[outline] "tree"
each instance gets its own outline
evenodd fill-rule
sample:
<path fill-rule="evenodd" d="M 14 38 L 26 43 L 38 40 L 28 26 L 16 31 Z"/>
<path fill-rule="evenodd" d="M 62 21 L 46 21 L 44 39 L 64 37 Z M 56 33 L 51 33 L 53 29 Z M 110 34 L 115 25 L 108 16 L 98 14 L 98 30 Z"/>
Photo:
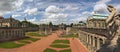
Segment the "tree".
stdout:
<path fill-rule="evenodd" d="M 24 22 L 25 23 L 29 24 L 29 27 L 38 27 L 39 25 L 31 23 L 31 22 L 26 21 L 23 21 L 19 22 L 19 24 L 20 28 Z"/>
<path fill-rule="evenodd" d="M 79 23 L 85 23 L 83 21 L 79 21 Z"/>
<path fill-rule="evenodd" d="M 86 23 L 82 21 L 79 21 L 79 24 L 82 25 L 86 25 Z"/>
<path fill-rule="evenodd" d="M 71 28 L 73 25 L 73 23 L 71 23 L 70 26 Z"/>
<path fill-rule="evenodd" d="M 52 22 L 49 22 L 49 26 L 52 27 L 53 26 Z"/>

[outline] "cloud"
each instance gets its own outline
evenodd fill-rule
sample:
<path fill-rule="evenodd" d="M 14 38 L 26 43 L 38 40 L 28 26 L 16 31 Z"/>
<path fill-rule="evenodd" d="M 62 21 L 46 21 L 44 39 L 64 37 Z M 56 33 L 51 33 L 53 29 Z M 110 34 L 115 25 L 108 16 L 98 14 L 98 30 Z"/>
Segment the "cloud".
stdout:
<path fill-rule="evenodd" d="M 38 22 L 36 17 L 35 17 L 31 19 L 26 20 L 30 22 L 31 22 L 35 24 L 39 24 L 39 22 Z"/>
<path fill-rule="evenodd" d="M 52 5 L 48 6 L 45 10 L 44 15 L 47 17 L 45 18 L 40 20 L 41 23 L 46 23 L 53 22 L 54 24 L 58 23 L 57 24 L 64 22 L 68 16 L 68 14 L 66 14 L 62 11 L 64 11 L 64 9 L 54 5 Z"/>
<path fill-rule="evenodd" d="M 62 9 L 59 9 L 61 8 L 54 6 L 56 5 L 51 5 L 49 6 L 45 9 L 46 14 L 47 13 L 58 13 L 62 11 Z"/>
<path fill-rule="evenodd" d="M 96 2 L 98 4 L 110 2 L 112 0 L 98 0 L 100 1 Z"/>
<path fill-rule="evenodd" d="M 115 7 L 118 11 L 120 14 L 120 4 L 116 4 L 118 5 L 115 5 Z"/>
<path fill-rule="evenodd" d="M 66 14 L 61 13 L 57 14 L 52 14 L 47 17 L 48 18 L 42 19 L 40 21 L 41 23 L 45 23 L 54 22 L 52 23 L 57 24 L 61 23 L 66 22 L 66 18 L 69 16 Z"/>
<path fill-rule="evenodd" d="M 81 12 L 81 14 L 76 14 L 76 15 L 74 14 L 74 15 L 72 15 L 72 17 L 75 17 L 70 19 L 70 20 L 67 21 L 69 22 L 69 25 L 70 23 L 78 23 L 79 21 L 86 21 L 89 16 L 92 15 L 92 12 L 89 11 L 83 11 L 83 12 Z M 71 16 L 71 15 L 70 15 Z M 75 16 L 74 16 L 75 15 Z"/>
<path fill-rule="evenodd" d="M 11 12 L 7 14 L 6 17 L 13 14 L 14 17 L 19 17 L 21 18 L 16 18 L 20 20 L 24 18 L 22 17 L 28 17 L 29 21 L 37 23 L 40 23 L 38 22 L 43 23 L 41 22 L 47 23 L 51 21 L 56 24 L 57 23 L 63 23 L 76 22 L 87 19 L 88 16 L 95 11 L 99 13 L 105 14 L 104 13 L 108 12 L 106 8 L 107 7 L 106 4 L 111 4 L 112 1 L 110 0 L 102 0 L 92 1 L 88 2 L 90 1 L 73 0 L 0 0 L 0 12 L 1 12 L 0 14 L 6 13 L 7 12 Z M 115 7 L 118 9 L 120 9 L 119 5 L 117 5 L 118 4 L 120 3 L 114 3 L 116 4 Z M 3 5 L 4 6 L 1 6 L 3 3 L 9 3 L 8 6 Z M 18 15 L 20 14 L 21 16 Z M 1 8 L 3 8 L 2 10 Z"/>
<path fill-rule="evenodd" d="M 18 0 L 13 3 L 15 6 L 13 7 L 17 8 L 21 7 L 24 1 L 22 0 Z"/>
<path fill-rule="evenodd" d="M 70 23 L 78 23 L 80 21 L 86 21 L 86 20 L 89 15 L 87 14 L 85 15 L 80 15 L 75 17 L 77 18 L 72 18 L 69 20 L 67 21 Z"/>
<path fill-rule="evenodd" d="M 108 13 L 107 8 L 106 10 L 107 6 L 106 3 L 110 2 L 112 0 L 100 0 L 97 2 L 96 3 L 94 7 L 94 11 L 98 13 Z"/>
<path fill-rule="evenodd" d="M 11 15 L 13 16 L 11 17 L 15 18 L 21 16 L 20 14 Z"/>
<path fill-rule="evenodd" d="M 30 19 L 27 21 L 34 22 L 36 19 L 36 17 L 32 18 L 34 19 Z"/>
<path fill-rule="evenodd" d="M 27 15 L 36 14 L 38 10 L 37 8 L 33 8 L 31 9 L 27 9 L 23 12 L 25 13 L 29 14 Z"/>
<path fill-rule="evenodd" d="M 70 21 L 68 22 L 74 23 L 78 23 L 80 21 L 86 21 L 86 17 L 84 17 L 80 16 L 80 17 L 68 20 Z"/>
<path fill-rule="evenodd" d="M 81 13 L 83 14 L 81 15 L 85 15 L 92 14 L 91 12 L 85 11 Z"/>
<path fill-rule="evenodd" d="M 28 0 L 26 1 L 32 2 L 34 0 Z"/>
<path fill-rule="evenodd" d="M 49 18 L 55 18 L 53 19 L 57 18 L 55 19 L 64 18 L 65 18 L 69 15 L 61 13 L 59 14 L 53 14 L 48 17 Z"/>
<path fill-rule="evenodd" d="M 78 10 L 80 8 L 77 6 L 73 6 L 69 5 L 64 9 L 73 11 L 75 10 Z"/>
<path fill-rule="evenodd" d="M 15 5 L 11 4 L 16 0 L 0 0 L 0 15 L 6 14 L 5 13 L 10 11 L 15 9 L 12 7 Z"/>

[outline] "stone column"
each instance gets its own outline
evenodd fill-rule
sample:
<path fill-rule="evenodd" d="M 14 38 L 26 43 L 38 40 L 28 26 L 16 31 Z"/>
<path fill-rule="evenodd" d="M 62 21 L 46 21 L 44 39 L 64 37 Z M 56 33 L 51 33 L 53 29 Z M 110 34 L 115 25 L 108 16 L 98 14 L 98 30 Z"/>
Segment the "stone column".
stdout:
<path fill-rule="evenodd" d="M 91 44 L 91 36 L 89 36 L 89 44 Z"/>
<path fill-rule="evenodd" d="M 82 40 L 84 44 L 84 34 L 82 34 Z"/>
<path fill-rule="evenodd" d="M 86 34 L 84 34 L 84 41 L 86 44 Z"/>
<path fill-rule="evenodd" d="M 79 39 L 81 40 L 81 34 L 82 33 L 78 32 Z"/>
<path fill-rule="evenodd" d="M 101 39 L 97 38 L 97 50 L 100 49 L 100 40 Z"/>
<path fill-rule="evenodd" d="M 97 50 L 97 45 L 98 41 L 97 43 L 97 37 L 95 37 L 95 47 Z"/>
<path fill-rule="evenodd" d="M 93 42 L 92 47 L 95 47 L 95 37 L 91 37 L 93 38 Z"/>
<path fill-rule="evenodd" d="M 86 35 L 86 42 L 88 45 L 88 35 Z"/>

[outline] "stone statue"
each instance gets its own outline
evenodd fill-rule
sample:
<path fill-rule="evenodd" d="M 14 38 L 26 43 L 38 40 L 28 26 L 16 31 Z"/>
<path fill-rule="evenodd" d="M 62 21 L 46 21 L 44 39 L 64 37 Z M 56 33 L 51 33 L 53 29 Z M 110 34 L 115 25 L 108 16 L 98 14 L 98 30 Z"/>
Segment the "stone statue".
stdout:
<path fill-rule="evenodd" d="M 106 21 L 106 25 L 107 27 L 108 33 L 106 37 L 107 39 L 105 43 L 97 52 L 118 52 L 116 50 L 116 46 L 118 46 L 118 38 L 120 34 L 119 30 L 120 32 L 120 27 L 119 23 L 120 21 L 117 10 L 111 5 L 108 5 L 107 10 L 108 8 L 108 10 L 111 14 L 107 17 Z M 120 52 L 120 51 L 119 50 L 119 52 Z"/>

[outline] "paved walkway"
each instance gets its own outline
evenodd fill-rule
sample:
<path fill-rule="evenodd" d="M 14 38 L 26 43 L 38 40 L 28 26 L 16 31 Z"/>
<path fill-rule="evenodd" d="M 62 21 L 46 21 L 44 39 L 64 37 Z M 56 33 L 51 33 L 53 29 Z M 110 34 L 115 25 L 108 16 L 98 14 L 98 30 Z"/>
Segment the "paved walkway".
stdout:
<path fill-rule="evenodd" d="M 19 48 L 9 49 L 1 49 L 0 47 L 0 52 L 43 52 L 45 48 L 46 50 L 47 46 L 48 48 L 49 46 L 54 40 L 58 38 L 57 34 L 58 35 L 59 35 L 63 32 L 59 31 L 54 32 L 56 33 L 51 33 L 53 34 L 48 36 L 44 38 L 42 38 L 42 39 L 30 44 L 28 44 Z"/>
<path fill-rule="evenodd" d="M 75 39 L 70 38 L 69 41 L 70 39 L 70 46 L 72 50 L 72 52 L 89 52 L 85 46 L 80 42 L 78 38 L 73 38 Z"/>

